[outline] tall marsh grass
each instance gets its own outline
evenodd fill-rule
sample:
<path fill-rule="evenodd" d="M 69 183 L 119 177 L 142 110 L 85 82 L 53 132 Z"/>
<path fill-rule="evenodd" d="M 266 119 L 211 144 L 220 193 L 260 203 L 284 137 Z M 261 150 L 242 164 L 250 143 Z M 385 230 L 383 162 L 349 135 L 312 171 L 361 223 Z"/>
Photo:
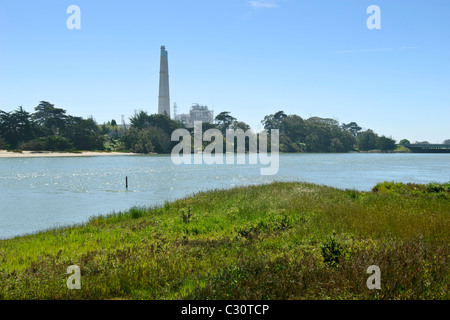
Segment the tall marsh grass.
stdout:
<path fill-rule="evenodd" d="M 420 185 L 387 182 L 376 185 L 371 192 L 361 192 L 300 183 L 276 183 L 205 192 L 154 208 L 133 207 L 129 211 L 95 217 L 83 224 L 0 241 L 0 299 L 271 299 L 449 299 L 450 215 L 449 184 Z M 68 290 L 66 268 L 71 265 L 80 266 L 82 286 L 81 290 Z M 369 290 L 366 285 L 368 267 L 374 264 L 381 268 L 381 290 Z"/>

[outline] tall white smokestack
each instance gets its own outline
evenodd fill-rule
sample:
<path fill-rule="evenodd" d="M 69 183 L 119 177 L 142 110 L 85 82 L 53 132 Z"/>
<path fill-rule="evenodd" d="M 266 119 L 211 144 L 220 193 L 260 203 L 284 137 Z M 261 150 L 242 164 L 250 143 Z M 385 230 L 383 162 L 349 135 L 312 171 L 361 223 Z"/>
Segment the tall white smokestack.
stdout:
<path fill-rule="evenodd" d="M 168 63 L 168 53 L 164 46 L 161 46 L 160 70 L 159 90 L 158 107 L 158 114 L 165 114 L 170 118 L 170 103 L 169 86 Z"/>

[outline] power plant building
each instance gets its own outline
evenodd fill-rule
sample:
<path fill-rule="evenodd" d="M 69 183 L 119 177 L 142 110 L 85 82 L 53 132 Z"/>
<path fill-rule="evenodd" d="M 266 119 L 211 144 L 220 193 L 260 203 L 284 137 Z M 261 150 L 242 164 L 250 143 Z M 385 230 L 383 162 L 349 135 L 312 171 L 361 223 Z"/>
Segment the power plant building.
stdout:
<path fill-rule="evenodd" d="M 168 53 L 164 45 L 161 47 L 160 64 L 159 85 L 158 108 L 158 114 L 166 114 L 170 118 L 171 115 L 170 110 L 169 78 L 168 59 Z M 203 123 L 210 123 L 212 124 L 214 120 L 213 115 L 213 111 L 209 110 L 207 106 L 203 106 L 195 102 L 190 109 L 189 114 L 177 114 L 176 109 L 176 105 L 175 103 L 173 119 L 174 119 L 183 123 L 188 127 L 193 127 L 195 121 L 200 121 Z"/>
<path fill-rule="evenodd" d="M 190 110 L 189 114 L 180 114 L 175 116 L 175 120 L 182 122 L 186 127 L 194 127 L 194 122 L 196 121 L 200 121 L 203 123 L 208 123 L 212 124 L 214 120 L 213 110 L 209 110 L 207 106 L 203 106 L 197 103 L 194 103 L 190 109 Z"/>

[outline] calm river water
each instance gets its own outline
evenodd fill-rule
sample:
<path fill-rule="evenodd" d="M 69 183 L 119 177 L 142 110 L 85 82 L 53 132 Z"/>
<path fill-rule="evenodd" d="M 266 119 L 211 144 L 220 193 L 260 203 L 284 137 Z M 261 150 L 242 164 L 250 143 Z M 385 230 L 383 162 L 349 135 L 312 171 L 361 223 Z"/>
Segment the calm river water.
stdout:
<path fill-rule="evenodd" d="M 126 210 L 133 206 L 162 204 L 166 200 L 170 201 L 204 190 L 228 188 L 240 185 L 268 183 L 272 181 L 301 181 L 327 185 L 344 189 L 370 190 L 377 182 L 388 181 L 426 183 L 450 181 L 450 154 L 280 154 L 280 168 L 278 174 L 273 176 L 260 176 L 261 165 L 239 164 L 229 165 L 176 165 L 172 163 L 170 156 L 117 156 L 71 157 L 15 158 L 0 158 L 0 240 L 49 228 L 85 222 L 92 216 Z M 129 189 L 125 190 L 125 177 L 128 177 Z"/>

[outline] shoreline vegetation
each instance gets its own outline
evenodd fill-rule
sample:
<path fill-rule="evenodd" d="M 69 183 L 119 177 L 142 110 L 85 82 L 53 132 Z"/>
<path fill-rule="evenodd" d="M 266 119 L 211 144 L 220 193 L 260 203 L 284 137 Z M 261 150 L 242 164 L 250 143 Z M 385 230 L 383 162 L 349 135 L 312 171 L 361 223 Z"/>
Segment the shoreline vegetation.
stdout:
<path fill-rule="evenodd" d="M 129 125 L 123 119 L 120 125 L 114 119 L 99 125 L 93 117 L 85 118 L 66 114 L 66 110 L 57 107 L 46 101 L 41 101 L 31 114 L 21 107 L 9 112 L 0 110 L 0 149 L 15 151 L 56 151 L 61 152 L 94 151 L 127 152 L 143 154 L 169 154 L 179 142 L 170 140 L 176 129 L 186 129 L 191 136 L 191 153 L 200 152 L 210 144 L 204 140 L 199 146 L 194 141 L 194 128 L 188 127 L 190 124 L 174 120 L 164 114 L 150 114 L 141 110 L 129 118 Z M 269 149 L 272 130 L 279 130 L 279 151 L 285 153 L 337 153 L 360 152 L 405 152 L 409 150 L 403 146 L 411 143 L 405 138 L 398 143 L 392 138 L 379 135 L 370 129 L 364 129 L 354 122 L 346 124 L 330 118 L 312 117 L 305 119 L 295 114 L 286 115 L 282 110 L 264 117 L 261 124 L 268 134 Z M 238 147 L 234 140 L 227 141 L 226 135 L 227 129 L 249 132 L 250 126 L 244 122 L 236 119 L 227 110 L 216 115 L 213 123 L 202 123 L 202 137 L 208 130 L 213 129 L 222 133 L 222 151 L 225 152 L 225 145 L 233 145 L 236 151 Z M 245 150 L 249 151 L 249 142 L 245 141 Z"/>
<path fill-rule="evenodd" d="M 100 156 L 142 156 L 142 153 L 137 153 L 122 151 L 71 151 L 37 151 L 15 150 L 0 150 L 0 158 L 19 158 L 42 157 L 77 157 Z M 373 150 L 371 151 L 367 151 L 349 152 L 350 154 L 367 153 L 410 153 L 412 152 L 400 150 L 387 152 L 379 150 Z M 152 152 L 145 155 L 168 155 L 164 153 L 160 154 L 156 153 Z M 295 152 L 278 152 L 281 154 L 295 154 Z"/>
<path fill-rule="evenodd" d="M 450 249 L 448 245 L 450 225 L 450 184 L 431 183 L 427 185 L 389 182 L 378 183 L 370 192 L 338 189 L 320 185 L 294 182 L 276 182 L 267 184 L 206 191 L 156 207 L 135 207 L 123 212 L 114 212 L 107 216 L 95 216 L 83 224 L 53 229 L 0 241 L 0 299 L 113 299 L 260 300 L 270 299 L 277 300 L 327 299 L 340 300 L 405 300 L 448 300 L 450 296 Z M 81 269 L 81 290 L 69 290 L 65 284 L 70 275 L 65 270 L 74 264 Z M 368 290 L 366 282 L 370 275 L 365 272 L 370 265 L 377 265 L 381 271 L 381 289 Z"/>

